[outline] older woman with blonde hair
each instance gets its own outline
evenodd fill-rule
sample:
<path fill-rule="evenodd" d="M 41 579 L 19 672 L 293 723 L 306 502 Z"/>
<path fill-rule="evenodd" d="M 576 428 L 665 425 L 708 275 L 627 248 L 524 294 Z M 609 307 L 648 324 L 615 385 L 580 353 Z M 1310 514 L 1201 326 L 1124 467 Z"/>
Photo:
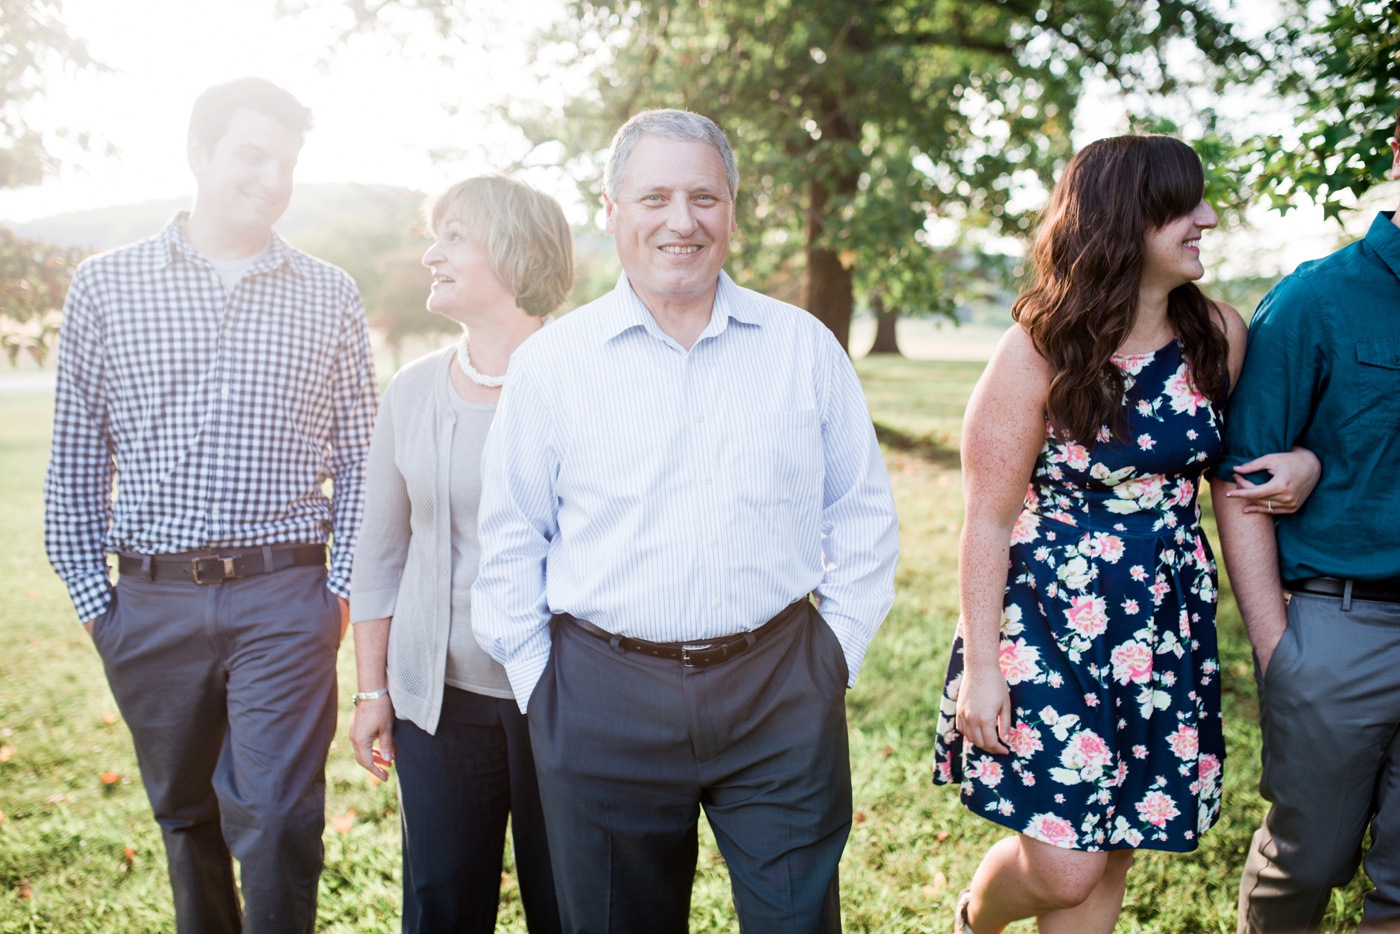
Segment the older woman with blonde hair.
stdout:
<path fill-rule="evenodd" d="M 381 780 L 391 762 L 398 768 L 403 836 L 404 932 L 494 931 L 499 895 L 505 830 L 510 817 L 521 896 L 530 932 L 558 932 L 560 923 L 526 720 L 519 711 L 503 668 L 477 646 L 471 627 L 471 590 L 478 564 L 477 520 L 480 457 L 511 355 L 564 299 L 573 282 L 572 234 L 557 202 L 517 180 L 487 175 L 462 181 L 431 201 L 427 213 L 435 240 L 421 261 L 433 272 L 427 309 L 462 325 L 461 338 L 407 366 L 394 377 L 383 400 L 370 451 L 364 523 L 354 559 L 351 606 L 359 689 L 350 735 L 357 762 Z"/>

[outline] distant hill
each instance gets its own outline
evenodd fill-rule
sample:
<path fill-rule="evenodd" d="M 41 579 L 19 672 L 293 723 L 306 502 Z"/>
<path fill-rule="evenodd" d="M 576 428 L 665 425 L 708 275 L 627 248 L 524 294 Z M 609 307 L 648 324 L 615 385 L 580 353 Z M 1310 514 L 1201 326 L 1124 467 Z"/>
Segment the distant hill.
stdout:
<path fill-rule="evenodd" d="M 330 232 L 363 231 L 394 232 L 406 242 L 419 240 L 415 227 L 423 196 L 420 192 L 390 186 L 336 183 L 298 185 L 288 211 L 276 226 L 278 233 L 294 245 L 315 252 L 314 245 L 326 241 Z M 60 245 L 105 251 L 155 234 L 176 212 L 189 209 L 189 196 L 65 213 L 12 225 L 21 236 Z"/>
<path fill-rule="evenodd" d="M 361 184 L 299 184 L 288 210 L 276 226 L 277 233 L 298 248 L 345 269 L 357 282 L 372 327 L 391 349 L 397 366 L 401 342 L 425 332 L 434 336 L 455 333 L 457 325 L 423 310 L 432 277 L 420 262 L 430 242 L 421 217 L 424 197 L 420 192 L 383 185 Z M 177 212 L 188 209 L 189 198 L 174 198 L 60 214 L 13 226 L 20 236 L 57 245 L 103 251 L 155 235 Z M 576 286 L 561 310 L 565 311 L 596 297 L 614 286 L 619 267 L 611 239 L 591 227 L 576 232 Z"/>

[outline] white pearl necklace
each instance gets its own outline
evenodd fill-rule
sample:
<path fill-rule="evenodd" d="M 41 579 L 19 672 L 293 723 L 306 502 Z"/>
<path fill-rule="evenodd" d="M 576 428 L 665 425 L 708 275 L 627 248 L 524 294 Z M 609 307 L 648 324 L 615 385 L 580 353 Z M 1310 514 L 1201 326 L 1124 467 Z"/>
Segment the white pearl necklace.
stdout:
<path fill-rule="evenodd" d="M 464 331 L 455 346 L 457 363 L 463 374 L 475 384 L 489 388 L 499 388 L 504 384 L 505 374 L 498 376 L 491 376 L 483 374 L 476 370 L 470 362 L 468 334 Z"/>

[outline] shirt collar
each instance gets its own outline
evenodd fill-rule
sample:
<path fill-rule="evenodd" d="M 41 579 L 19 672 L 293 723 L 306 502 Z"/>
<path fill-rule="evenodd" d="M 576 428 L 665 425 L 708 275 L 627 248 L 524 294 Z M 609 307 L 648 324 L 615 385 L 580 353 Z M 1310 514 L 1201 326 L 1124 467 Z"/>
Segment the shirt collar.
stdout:
<path fill-rule="evenodd" d="M 766 320 L 764 310 L 751 300 L 746 292 L 735 284 L 725 271 L 721 270 L 714 300 L 711 319 L 697 341 L 723 333 L 731 320 L 743 324 L 762 326 Z M 620 276 L 614 291 L 614 300 L 603 321 L 603 337 L 605 342 L 635 327 L 641 327 L 657 339 L 669 340 L 633 288 L 624 271 Z"/>
<path fill-rule="evenodd" d="M 155 259 L 155 268 L 164 269 L 178 258 L 212 269 L 207 257 L 190 244 L 181 228 L 189 213 L 181 210 L 170 220 L 156 238 L 158 248 Z M 268 249 L 249 270 L 248 274 L 262 273 L 285 266 L 297 273 L 303 272 L 298 254 L 272 230 L 270 234 Z"/>
<path fill-rule="evenodd" d="M 1373 221 L 1365 237 L 1365 245 L 1375 252 L 1382 262 L 1400 279 L 1400 229 L 1393 224 L 1394 212 L 1380 212 Z"/>

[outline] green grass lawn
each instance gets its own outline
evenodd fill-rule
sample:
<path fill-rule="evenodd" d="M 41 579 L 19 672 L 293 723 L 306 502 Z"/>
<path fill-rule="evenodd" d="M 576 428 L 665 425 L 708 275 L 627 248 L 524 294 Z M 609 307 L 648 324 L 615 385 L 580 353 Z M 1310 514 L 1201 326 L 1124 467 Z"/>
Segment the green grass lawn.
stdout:
<path fill-rule="evenodd" d="M 43 555 L 41 490 L 52 418 L 47 395 L 0 395 L 0 570 L 0 872 L 0 932 L 158 932 L 174 927 L 161 841 L 148 810 L 126 728 L 118 718 L 99 661 Z M 956 621 L 956 542 L 962 514 L 957 444 L 962 411 L 982 364 L 892 359 L 857 363 L 886 452 L 898 502 L 902 542 L 896 604 L 871 648 L 858 684 L 848 696 L 856 818 L 842 868 L 843 915 L 848 932 L 944 932 L 951 929 L 951 900 L 967 882 L 983 851 L 1005 831 L 961 809 L 954 789 L 932 787 L 929 780 L 936 705 Z M 1224 588 L 1220 619 L 1228 755 L 1223 817 L 1190 856 L 1143 853 L 1131 875 L 1120 932 L 1233 932 L 1238 874 L 1246 847 L 1264 809 L 1255 789 L 1259 772 L 1257 715 L 1249 649 L 1228 585 Z M 398 929 L 399 841 L 394 783 L 377 784 L 354 763 L 345 740 L 350 711 L 347 702 L 328 768 L 326 859 L 320 897 L 320 930 L 347 933 Z M 724 866 L 709 838 L 703 836 L 692 911 L 692 931 L 736 931 Z M 1366 882 L 1362 879 L 1335 895 L 1324 932 L 1354 930 Z M 508 865 L 498 930 L 526 931 Z M 341 683 L 354 684 L 349 640 L 340 655 Z"/>

